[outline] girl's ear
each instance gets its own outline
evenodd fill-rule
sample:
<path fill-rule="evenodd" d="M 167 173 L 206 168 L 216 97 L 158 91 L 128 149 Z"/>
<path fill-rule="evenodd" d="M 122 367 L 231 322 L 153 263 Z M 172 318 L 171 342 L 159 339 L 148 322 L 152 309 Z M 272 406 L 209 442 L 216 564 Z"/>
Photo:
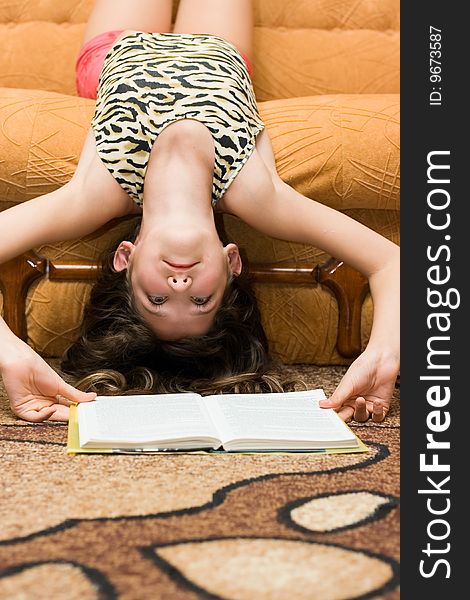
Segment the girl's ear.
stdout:
<path fill-rule="evenodd" d="M 234 276 L 239 276 L 242 271 L 242 262 L 238 248 L 235 243 L 231 243 L 225 246 L 225 250 L 227 254 L 229 262 L 229 267 L 231 271 Z"/>
<path fill-rule="evenodd" d="M 122 241 L 119 246 L 115 252 L 113 261 L 113 265 L 116 272 L 120 272 L 128 268 L 129 260 L 132 253 L 135 248 L 134 244 L 128 241 Z"/>

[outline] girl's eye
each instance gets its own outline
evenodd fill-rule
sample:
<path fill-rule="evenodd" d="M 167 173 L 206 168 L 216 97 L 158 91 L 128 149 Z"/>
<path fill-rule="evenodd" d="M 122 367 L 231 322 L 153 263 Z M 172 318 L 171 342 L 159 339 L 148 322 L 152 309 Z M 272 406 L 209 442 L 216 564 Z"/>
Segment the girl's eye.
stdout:
<path fill-rule="evenodd" d="M 148 297 L 150 302 L 155 305 L 160 305 L 166 302 L 167 298 L 166 296 L 150 296 Z"/>
<path fill-rule="evenodd" d="M 207 304 L 210 300 L 211 297 L 210 296 L 208 297 L 191 297 L 191 299 L 193 302 L 195 304 L 199 306 L 203 306 Z"/>

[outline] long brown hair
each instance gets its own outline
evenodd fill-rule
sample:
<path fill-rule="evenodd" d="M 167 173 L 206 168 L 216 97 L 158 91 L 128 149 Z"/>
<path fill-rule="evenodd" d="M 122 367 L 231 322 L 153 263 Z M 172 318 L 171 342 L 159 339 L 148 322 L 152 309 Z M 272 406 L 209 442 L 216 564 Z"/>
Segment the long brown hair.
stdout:
<path fill-rule="evenodd" d="M 98 278 L 92 289 L 84 315 L 79 336 L 66 352 L 61 363 L 62 370 L 72 376 L 77 388 L 102 394 L 159 393 L 194 391 L 202 394 L 229 393 L 281 392 L 295 389 L 297 382 L 283 376 L 281 366 L 270 356 L 268 341 L 262 325 L 259 311 L 246 267 L 239 277 L 229 282 L 211 328 L 205 335 L 172 341 L 159 340 L 134 307 L 132 290 L 125 271 L 116 272 L 113 266 L 113 255 L 122 237 L 102 257 Z M 126 239 L 134 242 L 139 232 L 135 229 Z"/>

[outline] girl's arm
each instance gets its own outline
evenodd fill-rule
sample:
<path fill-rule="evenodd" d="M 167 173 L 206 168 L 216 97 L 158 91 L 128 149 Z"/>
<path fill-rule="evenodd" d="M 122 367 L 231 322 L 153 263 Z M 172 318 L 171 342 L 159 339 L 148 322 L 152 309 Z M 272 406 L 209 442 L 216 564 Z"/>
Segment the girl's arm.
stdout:
<path fill-rule="evenodd" d="M 70 181 L 55 191 L 17 205 L 0 213 L 0 264 L 24 252 L 42 244 L 78 238 L 94 231 L 112 219 L 128 214 L 132 211 L 133 203 L 105 167 L 97 155 L 93 136 L 91 129 L 85 142 L 75 174 Z"/>
<path fill-rule="evenodd" d="M 12 412 L 18 417 L 28 421 L 37 422 L 46 420 L 67 421 L 69 408 L 71 402 L 80 402 L 93 400 L 97 394 L 81 392 L 65 382 L 33 349 L 14 335 L 0 316 L 0 372 L 9 399 Z"/>
<path fill-rule="evenodd" d="M 241 202 L 236 214 L 247 223 L 263 233 L 279 239 L 312 245 L 345 262 L 360 272 L 368 278 L 374 303 L 374 322 L 369 343 L 381 347 L 385 345 L 396 349 L 398 355 L 399 332 L 399 247 L 384 237 L 344 214 L 305 197 L 281 180 L 271 187 L 268 202 L 262 194 L 251 202 Z"/>
<path fill-rule="evenodd" d="M 53 192 L 23 203 L 0 213 L 0 264 L 28 250 L 41 244 L 80 237 L 93 231 L 111 219 L 129 213 L 132 208 L 132 203 L 98 158 L 92 137 L 89 133 L 77 169 L 70 182 Z M 68 416 L 68 406 L 71 400 L 77 402 L 93 399 L 94 394 L 84 394 L 67 384 L 26 344 L 15 336 L 0 316 L 0 370 L 13 412 L 21 418 L 32 421 L 53 420 L 66 420 Z"/>
<path fill-rule="evenodd" d="M 334 407 L 346 421 L 353 417 L 363 421 L 371 414 L 375 421 L 383 420 L 388 410 L 399 368 L 399 247 L 384 237 L 342 213 L 303 196 L 276 176 L 267 168 L 260 155 L 255 155 L 248 170 L 236 189 L 237 194 L 228 197 L 225 208 L 259 231 L 275 238 L 312 245 L 345 262 L 368 277 L 374 308 L 373 326 L 367 348 L 354 362 L 328 402 L 322 405 Z"/>

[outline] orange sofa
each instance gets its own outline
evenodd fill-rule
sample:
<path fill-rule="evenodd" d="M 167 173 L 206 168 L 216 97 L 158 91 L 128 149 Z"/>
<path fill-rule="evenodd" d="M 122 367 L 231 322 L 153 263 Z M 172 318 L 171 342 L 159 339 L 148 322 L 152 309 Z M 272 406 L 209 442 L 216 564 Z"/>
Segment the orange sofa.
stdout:
<path fill-rule="evenodd" d="M 331 0 L 254 0 L 255 23 L 254 86 L 262 116 L 270 133 L 280 176 L 303 194 L 346 213 L 399 243 L 399 0 L 345 0 L 339 4 Z M 67 182 L 73 174 L 94 109 L 94 101 L 75 96 L 74 65 L 93 0 L 0 0 L 0 210 L 53 190 Z M 223 217 L 227 234 L 244 249 L 253 267 L 263 321 L 274 351 L 287 363 L 346 364 L 361 350 L 369 336 L 373 308 L 364 280 L 344 265 L 340 267 L 315 247 L 288 243 L 262 236 L 233 217 Z M 40 258 L 23 258 L 0 267 L 0 288 L 3 293 L 3 315 L 10 325 L 44 356 L 59 357 L 76 334 L 93 275 L 90 269 L 110 235 L 124 223 L 116 222 L 83 239 L 34 249 Z M 26 297 L 24 318 L 21 296 Z"/>

